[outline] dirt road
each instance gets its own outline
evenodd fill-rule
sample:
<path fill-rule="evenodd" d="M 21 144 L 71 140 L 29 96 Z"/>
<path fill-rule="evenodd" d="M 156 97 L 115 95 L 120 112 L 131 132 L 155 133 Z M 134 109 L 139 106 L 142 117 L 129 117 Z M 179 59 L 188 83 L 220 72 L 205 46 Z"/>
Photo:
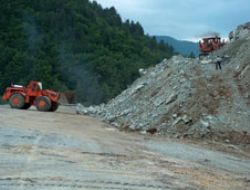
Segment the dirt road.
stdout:
<path fill-rule="evenodd" d="M 26 111 L 14 110 L 1 105 L 0 110 L 0 190 L 71 190 L 80 189 L 135 190 L 186 189 L 249 189 L 250 183 L 250 156 L 233 146 L 224 146 L 228 150 L 232 150 L 233 153 L 227 153 L 216 150 L 215 145 L 207 144 L 199 145 L 195 144 L 178 142 L 161 137 L 148 136 L 131 133 L 119 132 L 114 128 L 100 122 L 93 118 L 76 115 L 71 108 L 60 108 L 56 113 L 42 113 L 33 109 Z"/>

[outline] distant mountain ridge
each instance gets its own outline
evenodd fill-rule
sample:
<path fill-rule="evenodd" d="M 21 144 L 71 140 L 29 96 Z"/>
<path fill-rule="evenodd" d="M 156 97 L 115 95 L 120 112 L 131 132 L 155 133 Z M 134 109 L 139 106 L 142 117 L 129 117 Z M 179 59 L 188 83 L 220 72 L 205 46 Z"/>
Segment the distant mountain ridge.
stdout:
<path fill-rule="evenodd" d="M 193 52 L 194 55 L 197 56 L 199 55 L 199 51 L 198 44 L 194 42 L 182 40 L 178 40 L 172 37 L 168 36 L 155 36 L 157 41 L 160 42 L 161 40 L 169 45 L 173 47 L 176 52 L 181 54 L 185 56 L 187 56 L 191 54 Z"/>

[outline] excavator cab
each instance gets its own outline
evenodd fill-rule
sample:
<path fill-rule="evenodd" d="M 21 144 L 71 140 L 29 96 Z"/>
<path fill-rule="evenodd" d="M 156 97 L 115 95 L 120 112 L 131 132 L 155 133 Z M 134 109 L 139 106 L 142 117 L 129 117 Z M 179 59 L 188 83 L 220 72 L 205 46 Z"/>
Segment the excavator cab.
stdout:
<path fill-rule="evenodd" d="M 218 49 L 222 46 L 221 38 L 217 36 L 213 37 L 202 38 L 201 42 L 200 40 L 199 42 L 200 56 L 203 55 L 207 55 L 212 52 Z"/>

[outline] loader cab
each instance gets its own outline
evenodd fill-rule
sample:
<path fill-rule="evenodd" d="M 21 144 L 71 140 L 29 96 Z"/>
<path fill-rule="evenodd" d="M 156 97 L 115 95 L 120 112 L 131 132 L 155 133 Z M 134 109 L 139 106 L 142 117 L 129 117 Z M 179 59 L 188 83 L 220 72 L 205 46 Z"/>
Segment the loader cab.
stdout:
<path fill-rule="evenodd" d="M 31 81 L 27 87 L 27 88 L 30 92 L 31 93 L 36 93 L 41 91 L 42 89 L 42 83 L 40 82 L 35 81 Z"/>
<path fill-rule="evenodd" d="M 42 83 L 41 82 L 37 82 L 33 84 L 33 88 L 31 88 L 35 91 L 39 91 L 42 90 Z"/>
<path fill-rule="evenodd" d="M 32 104 L 34 104 L 34 102 L 36 98 L 36 97 L 41 96 L 42 96 L 42 94 L 41 83 L 37 81 L 30 81 L 28 85 L 24 88 L 25 97 L 25 101 L 30 102 Z"/>

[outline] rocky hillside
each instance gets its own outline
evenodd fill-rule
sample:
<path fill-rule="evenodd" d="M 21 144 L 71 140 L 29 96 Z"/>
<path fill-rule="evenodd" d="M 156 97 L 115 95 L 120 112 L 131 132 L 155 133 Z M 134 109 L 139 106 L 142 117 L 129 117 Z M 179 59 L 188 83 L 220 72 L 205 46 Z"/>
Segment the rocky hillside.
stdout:
<path fill-rule="evenodd" d="M 154 67 L 147 69 L 140 69 L 141 78 L 135 81 L 130 87 L 108 103 L 93 107 L 86 108 L 79 104 L 77 110 L 78 113 L 83 114 L 92 115 L 112 124 L 121 129 L 139 131 L 143 133 L 152 133 L 172 135 L 176 137 L 209 138 L 216 140 L 221 140 L 234 143 L 250 143 L 250 38 L 250 28 L 248 23 L 237 28 L 232 42 L 226 45 L 219 51 L 208 57 L 201 59 L 193 59 L 176 56 L 170 59 L 165 59 Z M 216 56 L 223 57 L 222 70 L 216 70 L 215 65 Z"/>

